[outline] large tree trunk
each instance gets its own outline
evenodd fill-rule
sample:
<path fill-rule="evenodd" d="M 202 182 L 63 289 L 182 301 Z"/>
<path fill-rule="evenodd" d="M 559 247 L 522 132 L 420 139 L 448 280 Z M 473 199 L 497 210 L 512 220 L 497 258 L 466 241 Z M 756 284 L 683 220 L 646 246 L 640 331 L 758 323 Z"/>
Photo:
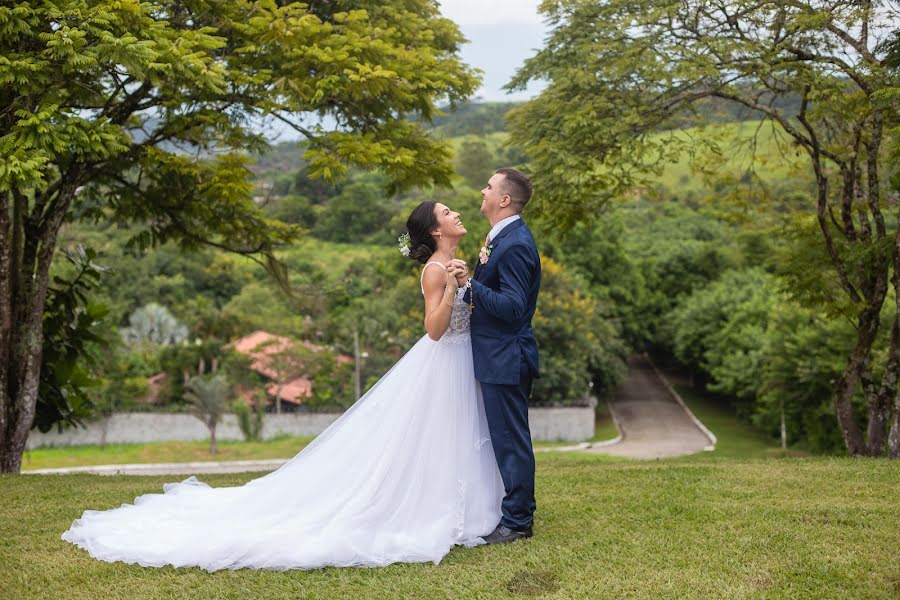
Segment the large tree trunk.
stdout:
<path fill-rule="evenodd" d="M 888 358 L 880 387 L 876 393 L 868 393 L 866 397 L 868 410 L 868 422 L 866 438 L 866 455 L 878 457 L 884 454 L 892 401 L 897 393 L 900 376 L 900 315 L 897 315 L 892 324 Z"/>
<path fill-rule="evenodd" d="M 888 440 L 889 454 L 890 458 L 895 459 L 900 459 L 900 391 L 894 396 L 893 415 L 890 434 Z"/>
<path fill-rule="evenodd" d="M 0 199 L 3 214 L 0 229 L 6 228 L 4 239 L 0 256 L 0 356 L 3 360 L 0 375 L 3 431 L 0 435 L 0 472 L 19 473 L 27 439 L 34 420 L 39 386 L 43 346 L 43 319 L 49 280 L 49 273 L 56 245 L 57 236 L 78 184 L 78 175 L 75 171 L 53 198 L 42 198 L 35 202 L 34 214 L 29 215 L 29 200 L 14 190 L 10 208 L 7 195 Z M 8 333 L 2 330 L 9 323 Z"/>
<path fill-rule="evenodd" d="M 217 454 L 216 428 L 215 424 L 209 427 L 210 435 L 210 453 L 213 455 Z"/>
<path fill-rule="evenodd" d="M 880 302 L 877 307 L 869 306 L 860 316 L 856 344 L 848 359 L 847 365 L 839 378 L 834 381 L 832 388 L 832 399 L 835 412 L 848 454 L 852 456 L 856 456 L 864 453 L 865 447 L 861 431 L 854 418 L 852 403 L 852 398 L 854 394 L 877 334 Z"/>
<path fill-rule="evenodd" d="M 5 462 L 3 458 L 5 453 L 8 424 L 8 414 L 11 403 L 11 390 L 9 384 L 9 370 L 10 340 L 12 323 L 11 286 L 12 282 L 11 253 L 11 245 L 3 240 L 11 240 L 11 225 L 9 196 L 8 192 L 0 192 L 0 464 Z"/>

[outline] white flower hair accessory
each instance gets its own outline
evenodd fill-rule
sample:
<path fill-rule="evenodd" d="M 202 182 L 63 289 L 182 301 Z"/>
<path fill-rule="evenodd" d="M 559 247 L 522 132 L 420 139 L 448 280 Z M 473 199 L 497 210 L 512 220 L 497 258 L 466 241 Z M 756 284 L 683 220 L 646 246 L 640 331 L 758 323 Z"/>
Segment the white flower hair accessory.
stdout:
<path fill-rule="evenodd" d="M 410 255 L 410 237 L 408 233 L 404 233 L 398 237 L 398 248 L 401 254 L 407 257 Z"/>

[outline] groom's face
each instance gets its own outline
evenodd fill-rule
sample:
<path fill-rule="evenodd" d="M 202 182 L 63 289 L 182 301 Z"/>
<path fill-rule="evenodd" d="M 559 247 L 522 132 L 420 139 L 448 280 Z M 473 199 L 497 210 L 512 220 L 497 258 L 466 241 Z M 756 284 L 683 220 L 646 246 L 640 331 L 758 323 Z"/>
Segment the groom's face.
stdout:
<path fill-rule="evenodd" d="M 506 175 L 494 173 L 491 177 L 486 185 L 481 191 L 483 199 L 481 209 L 482 214 L 488 217 L 492 215 L 496 214 L 509 204 L 509 196 L 503 193 L 503 183 Z"/>

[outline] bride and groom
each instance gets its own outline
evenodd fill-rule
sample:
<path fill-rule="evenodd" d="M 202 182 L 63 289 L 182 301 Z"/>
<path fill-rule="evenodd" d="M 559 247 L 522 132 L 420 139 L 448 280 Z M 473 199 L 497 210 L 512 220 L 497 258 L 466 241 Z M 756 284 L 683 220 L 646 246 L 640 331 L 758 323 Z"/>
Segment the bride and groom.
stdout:
<path fill-rule="evenodd" d="M 100 559 L 152 566 L 197 566 L 211 571 L 228 568 L 308 569 L 326 566 L 380 566 L 398 562 L 439 562 L 454 545 L 472 546 L 515 541 L 532 535 L 535 466 L 526 408 L 533 378 L 538 376 L 538 352 L 531 325 L 540 284 L 540 260 L 535 241 L 519 215 L 531 197 L 531 181 L 515 169 L 499 169 L 482 191 L 482 212 L 492 227 L 471 278 L 466 264 L 454 256 L 466 231 L 457 213 L 440 203 L 425 201 L 413 210 L 407 223 L 409 242 L 400 250 L 423 265 L 421 285 L 425 303 L 425 334 L 367 393 L 293 459 L 274 472 L 237 487 L 212 488 L 193 477 L 163 486 L 163 494 L 146 494 L 116 509 L 84 512 L 61 537 Z"/>

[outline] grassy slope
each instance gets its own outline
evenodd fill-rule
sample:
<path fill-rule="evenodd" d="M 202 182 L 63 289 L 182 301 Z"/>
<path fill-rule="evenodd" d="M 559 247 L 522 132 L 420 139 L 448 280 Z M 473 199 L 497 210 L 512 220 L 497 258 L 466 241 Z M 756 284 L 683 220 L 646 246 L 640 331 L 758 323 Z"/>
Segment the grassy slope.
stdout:
<path fill-rule="evenodd" d="M 788 455 L 799 456 L 803 454 L 791 451 L 783 451 L 750 425 L 737 420 L 727 407 L 725 407 L 686 385 L 681 385 L 676 383 L 674 387 L 694 414 L 718 438 L 715 451 L 697 455 L 697 458 L 754 458 L 777 457 Z"/>
<path fill-rule="evenodd" d="M 725 174 L 738 177 L 752 167 L 765 184 L 780 184 L 796 180 L 798 176 L 807 175 L 809 170 L 808 160 L 798 155 L 784 155 L 785 134 L 772 124 L 755 121 L 745 121 L 678 130 L 672 134 L 682 139 L 689 137 L 715 140 L 721 154 L 701 153 L 697 158 L 698 165 L 714 165 L 719 175 Z M 708 184 L 692 170 L 692 160 L 683 154 L 679 162 L 667 165 L 658 182 L 674 193 L 697 192 L 708 191 Z M 670 134 L 659 134 L 660 139 Z M 755 138 L 755 146 L 750 143 Z"/>
<path fill-rule="evenodd" d="M 195 569 L 152 569 L 94 561 L 84 552 L 58 538 L 84 508 L 113 508 L 143 493 L 159 491 L 167 477 L 0 476 L 0 598 L 77 598 L 412 597 L 515 597 L 525 594 L 553 598 L 590 597 L 643 597 L 892 598 L 900 591 L 900 568 L 894 559 L 900 539 L 900 514 L 895 510 L 900 464 L 883 460 L 811 459 L 629 462 L 568 453 L 538 455 L 536 538 L 510 546 L 454 550 L 440 565 L 397 565 L 376 569 L 326 569 L 307 572 L 228 571 L 211 574 Z M 251 475 L 207 476 L 213 486 L 234 485 L 250 480 Z"/>

